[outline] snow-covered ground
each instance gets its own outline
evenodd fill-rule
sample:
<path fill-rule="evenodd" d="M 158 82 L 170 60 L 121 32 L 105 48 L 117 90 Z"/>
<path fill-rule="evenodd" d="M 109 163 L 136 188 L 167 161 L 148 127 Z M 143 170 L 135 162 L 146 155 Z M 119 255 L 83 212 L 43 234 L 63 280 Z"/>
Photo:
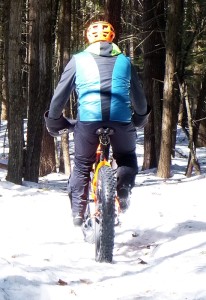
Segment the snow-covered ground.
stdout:
<path fill-rule="evenodd" d="M 173 176 L 168 180 L 163 180 L 157 177 L 154 169 L 139 173 L 136 179 L 136 185 L 132 192 L 131 205 L 128 211 L 122 216 L 120 225 L 116 229 L 113 264 L 95 263 L 94 254 L 94 246 L 84 242 L 81 230 L 73 227 L 69 202 L 66 189 L 67 177 L 62 174 L 52 174 L 40 179 L 39 185 L 25 181 L 23 186 L 16 185 L 5 180 L 6 170 L 0 169 L 0 300 L 61 300 L 74 299 L 143 300 L 206 300 L 206 198 L 204 193 L 206 184 L 206 153 L 205 148 L 198 149 L 197 153 L 202 169 L 202 175 L 185 178 L 184 174 L 187 163 L 187 141 L 180 129 L 178 133 L 177 156 L 172 162 L 172 170 Z M 141 171 L 143 147 L 143 138 L 142 133 L 138 133 L 137 154 Z"/>

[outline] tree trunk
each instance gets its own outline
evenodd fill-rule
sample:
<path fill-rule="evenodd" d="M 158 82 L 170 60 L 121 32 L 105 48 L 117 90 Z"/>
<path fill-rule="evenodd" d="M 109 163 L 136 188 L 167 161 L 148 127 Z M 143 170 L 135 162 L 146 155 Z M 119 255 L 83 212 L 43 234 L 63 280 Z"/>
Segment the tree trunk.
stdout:
<path fill-rule="evenodd" d="M 62 0 L 60 3 L 58 22 L 57 34 L 56 51 L 58 61 L 57 78 L 59 78 L 63 70 L 68 62 L 70 58 L 70 49 L 71 27 L 71 1 Z M 61 144 L 60 159 L 59 157 L 60 163 L 60 172 L 62 172 L 69 176 L 71 171 L 71 165 L 69 153 L 69 134 L 64 134 L 61 139 Z M 69 108 L 65 110 L 65 116 L 71 117 Z"/>
<path fill-rule="evenodd" d="M 156 167 L 159 157 L 160 139 L 161 137 L 160 132 L 162 117 L 162 108 L 163 86 L 165 57 L 164 34 L 165 29 L 164 12 L 164 1 L 154 0 L 151 7 L 151 0 L 145 0 L 143 4 L 144 13 L 143 14 L 143 23 L 144 25 L 143 30 L 144 34 L 143 36 L 144 44 L 143 42 L 144 60 L 144 69 L 143 80 L 145 93 L 148 103 L 152 108 L 151 118 L 144 131 L 144 155 L 143 170 Z"/>
<path fill-rule="evenodd" d="M 50 102 L 52 93 L 52 14 L 52 0 L 47 0 L 38 2 L 34 0 L 30 0 L 30 4 L 29 19 L 31 23 L 30 26 L 31 30 L 30 34 L 29 53 L 30 58 L 29 61 L 30 66 L 29 79 L 29 104 L 28 121 L 27 144 L 26 159 L 25 180 L 38 182 L 40 162 L 41 146 L 43 134 L 44 122 L 43 116 Z M 46 173 L 51 169 L 50 162 L 47 169 L 46 165 L 42 166 L 40 172 L 42 174 L 44 169 Z M 48 150 L 55 146 L 52 139 L 50 147 L 46 150 Z M 47 162 L 46 157 L 42 158 L 41 162 Z M 52 155 L 53 150 L 51 153 L 47 153 L 48 156 Z M 42 153 L 46 153 L 45 149 Z M 42 144 L 46 146 L 46 143 Z M 53 167 L 55 168 L 55 163 Z"/>
<path fill-rule="evenodd" d="M 50 136 L 47 131 L 45 127 L 44 129 L 42 143 L 42 147 L 40 161 L 40 165 L 39 176 L 41 177 L 56 171 L 55 152 L 54 145 L 54 141 L 53 137 Z"/>
<path fill-rule="evenodd" d="M 200 175 L 200 167 L 196 154 L 196 148 L 194 140 L 194 132 L 192 116 L 191 110 L 191 106 L 187 91 L 187 86 L 185 86 L 185 100 L 188 118 L 189 136 L 189 147 L 190 151 L 189 155 L 188 164 L 186 172 L 186 176 L 189 177 L 191 176 L 193 168 L 194 166 L 197 175 Z"/>
<path fill-rule="evenodd" d="M 106 7 L 105 16 L 106 20 L 112 24 L 115 30 L 115 38 L 114 42 L 118 43 L 119 38 L 121 31 L 121 14 L 122 4 L 122 0 L 106 0 Z"/>
<path fill-rule="evenodd" d="M 194 135 L 195 145 L 198 147 L 206 147 L 206 103 L 205 99 L 206 91 L 206 73 L 205 73 L 202 79 L 198 97 L 197 106 L 196 117 L 194 123 L 195 123 L 194 130 Z"/>
<path fill-rule="evenodd" d="M 206 73 L 205 73 L 203 78 L 199 96 L 198 100 L 196 117 L 195 124 L 196 124 L 195 129 L 195 134 L 196 132 L 195 138 L 195 142 L 198 148 L 199 147 L 206 147 L 206 103 L 205 99 L 206 91 Z"/>
<path fill-rule="evenodd" d="M 60 162 L 60 171 L 63 171 L 69 177 L 71 173 L 71 162 L 69 152 L 69 135 L 67 134 L 63 134 L 61 138 L 62 155 L 63 165 L 62 167 Z"/>
<path fill-rule="evenodd" d="M 54 32 L 54 23 L 53 19 L 58 0 L 45 0 L 41 2 L 40 9 L 40 20 L 39 25 L 41 30 L 39 33 L 39 62 L 40 74 L 39 78 L 40 104 L 40 110 L 41 121 L 42 119 L 44 124 L 43 116 L 45 111 L 48 107 L 51 100 L 52 94 L 52 60 L 53 50 L 52 52 L 53 39 L 52 32 Z M 34 175 L 33 180 L 35 180 L 37 174 L 43 176 L 55 171 L 56 171 L 55 154 L 55 150 L 54 139 L 50 137 L 44 125 L 43 126 L 43 137 L 41 134 L 41 148 L 37 150 L 36 156 L 39 160 L 40 155 L 39 171 L 33 164 Z M 42 128 L 39 128 L 39 133 L 42 133 Z"/>
<path fill-rule="evenodd" d="M 7 120 L 6 98 L 5 89 L 5 66 L 4 47 L 5 36 L 4 33 L 4 25 L 6 21 L 4 17 L 4 15 L 5 7 L 3 6 L 0 11 L 0 120 Z"/>
<path fill-rule="evenodd" d="M 6 66 L 7 64 L 6 73 L 7 90 L 8 108 L 8 128 L 9 146 L 9 150 L 8 169 L 7 180 L 12 182 L 16 184 L 22 184 L 23 170 L 23 155 L 24 139 L 23 118 L 25 103 L 24 105 L 22 94 L 22 57 L 21 40 L 22 18 L 22 10 L 23 0 L 11 1 L 7 0 L 8 10 L 8 29 L 6 39 L 7 37 L 7 45 L 5 53 L 6 57 Z"/>
<path fill-rule="evenodd" d="M 164 84 L 163 105 L 162 136 L 161 143 L 159 164 L 158 166 L 157 175 L 162 178 L 169 178 L 170 176 L 171 159 L 172 149 L 172 133 L 173 125 L 172 120 L 173 114 L 174 82 L 174 78 L 176 70 L 177 44 L 178 44 L 179 34 L 178 34 L 181 22 L 182 22 L 183 4 L 183 0 L 168 0 L 167 20 L 166 41 L 166 66 Z"/>

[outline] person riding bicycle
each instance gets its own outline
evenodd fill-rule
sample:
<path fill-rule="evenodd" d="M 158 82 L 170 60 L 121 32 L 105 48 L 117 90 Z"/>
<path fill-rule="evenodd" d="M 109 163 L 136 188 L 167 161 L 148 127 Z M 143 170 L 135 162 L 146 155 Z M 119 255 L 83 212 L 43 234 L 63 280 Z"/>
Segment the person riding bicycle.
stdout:
<path fill-rule="evenodd" d="M 45 114 L 45 120 L 48 132 L 53 136 L 57 136 L 60 132 L 66 128 L 74 132 L 74 143 L 75 147 L 74 166 L 68 181 L 68 188 L 71 204 L 74 226 L 82 226 L 87 201 L 90 176 L 90 172 L 95 159 L 96 150 L 99 142 L 96 130 L 101 127 L 110 127 L 114 129 L 114 133 L 110 138 L 114 158 L 117 164 L 117 193 L 122 211 L 125 211 L 129 205 L 129 196 L 135 183 L 135 178 L 138 171 L 138 166 L 136 154 L 136 130 L 135 126 L 144 126 L 147 122 L 149 113 L 149 109 L 143 89 L 136 71 L 129 58 L 124 55 L 119 48 L 113 41 L 115 37 L 115 32 L 113 26 L 106 21 L 98 21 L 92 23 L 87 30 L 87 37 L 89 45 L 85 50 L 73 56 L 66 66 L 58 84 L 54 92 L 49 109 Z M 78 96 L 77 111 L 77 122 L 65 118 L 62 113 L 63 109 L 68 101 L 73 90 L 75 90 Z"/>

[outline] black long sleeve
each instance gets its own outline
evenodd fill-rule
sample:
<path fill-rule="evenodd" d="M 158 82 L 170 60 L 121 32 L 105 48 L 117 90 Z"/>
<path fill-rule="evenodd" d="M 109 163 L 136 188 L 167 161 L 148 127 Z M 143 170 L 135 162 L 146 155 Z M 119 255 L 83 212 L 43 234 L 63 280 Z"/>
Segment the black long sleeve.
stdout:
<path fill-rule="evenodd" d="M 147 113 L 147 102 L 143 88 L 138 75 L 133 65 L 131 65 L 131 98 L 133 107 L 136 113 L 140 115 L 143 115 Z"/>
<path fill-rule="evenodd" d="M 59 82 L 54 92 L 54 94 L 51 101 L 49 111 L 49 118 L 54 119 L 58 119 L 61 115 L 64 107 L 69 99 L 71 93 L 75 88 L 75 79 L 76 69 L 75 60 L 73 57 L 68 63 L 65 68 L 63 73 L 62 74 Z"/>

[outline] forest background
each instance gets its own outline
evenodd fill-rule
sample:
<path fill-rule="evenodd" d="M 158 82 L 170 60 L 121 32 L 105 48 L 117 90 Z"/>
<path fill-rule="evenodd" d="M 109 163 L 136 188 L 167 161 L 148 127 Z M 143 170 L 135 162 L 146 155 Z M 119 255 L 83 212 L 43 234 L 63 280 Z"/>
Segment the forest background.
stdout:
<path fill-rule="evenodd" d="M 201 168 L 196 153 L 197 147 L 206 147 L 206 0 L 101 0 L 97 1 L 75 0 L 46 0 L 42 1 L 32 0 L 0 0 L 0 112 L 1 120 L 7 120 L 7 129 L 9 141 L 9 151 L 7 171 L 7 180 L 17 184 L 22 184 L 22 180 L 38 182 L 39 177 L 59 170 L 69 175 L 71 167 L 69 153 L 69 139 L 67 134 L 62 135 L 59 149 L 59 142 L 47 133 L 44 121 L 44 112 L 48 109 L 54 89 L 66 64 L 73 54 L 79 52 L 87 46 L 85 35 L 85 30 L 92 21 L 99 20 L 107 20 L 114 26 L 116 33 L 115 41 L 126 55 L 130 57 L 141 78 L 148 102 L 152 109 L 149 121 L 144 130 L 144 153 L 143 170 L 157 167 L 157 175 L 162 178 L 170 178 L 171 159 L 175 154 L 176 137 L 177 125 L 181 126 L 188 137 L 189 157 L 185 173 L 189 178 L 194 170 L 196 174 L 201 174 Z M 68 104 L 63 114 L 72 118 L 76 117 L 76 96 L 74 92 L 68 100 Z"/>

